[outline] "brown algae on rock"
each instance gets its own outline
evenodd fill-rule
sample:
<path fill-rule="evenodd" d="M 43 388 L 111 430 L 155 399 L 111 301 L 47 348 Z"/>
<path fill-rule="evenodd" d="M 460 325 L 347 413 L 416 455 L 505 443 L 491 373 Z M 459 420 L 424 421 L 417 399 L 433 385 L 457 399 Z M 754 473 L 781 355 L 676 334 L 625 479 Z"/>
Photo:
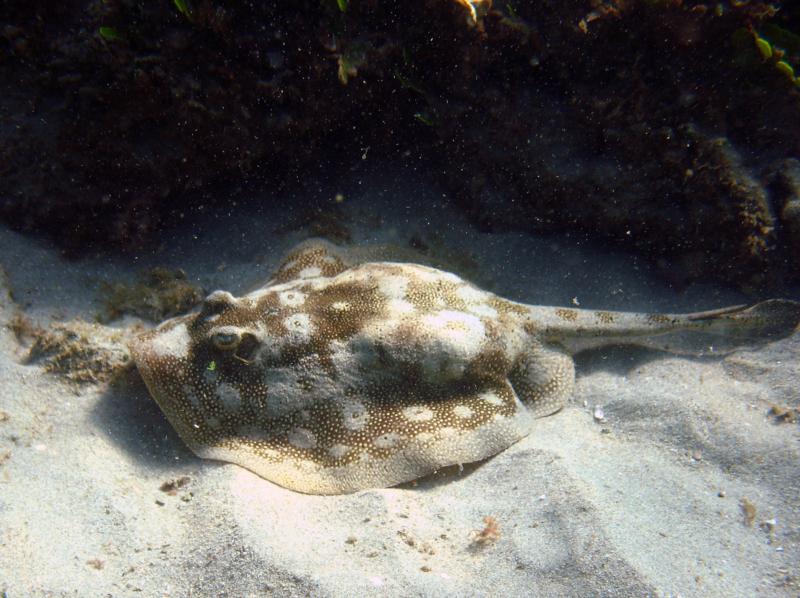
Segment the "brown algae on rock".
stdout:
<path fill-rule="evenodd" d="M 22 314 L 16 314 L 11 320 L 8 325 L 18 340 L 26 349 L 23 361 L 28 364 L 36 363 L 42 366 L 45 371 L 62 376 L 74 384 L 99 383 L 111 381 L 117 378 L 120 373 L 131 366 L 130 356 L 125 343 L 136 330 L 116 329 L 78 319 L 54 323 L 46 328 L 39 326 Z"/>
<path fill-rule="evenodd" d="M 118 318 L 125 314 L 135 315 L 151 321 L 159 321 L 188 311 L 202 300 L 203 294 L 201 287 L 188 281 L 185 272 L 180 269 L 170 269 L 163 267 L 155 267 L 141 273 L 137 282 L 133 284 L 121 283 L 104 283 L 102 290 L 106 296 L 104 311 L 97 316 L 99 321 L 110 321 Z"/>

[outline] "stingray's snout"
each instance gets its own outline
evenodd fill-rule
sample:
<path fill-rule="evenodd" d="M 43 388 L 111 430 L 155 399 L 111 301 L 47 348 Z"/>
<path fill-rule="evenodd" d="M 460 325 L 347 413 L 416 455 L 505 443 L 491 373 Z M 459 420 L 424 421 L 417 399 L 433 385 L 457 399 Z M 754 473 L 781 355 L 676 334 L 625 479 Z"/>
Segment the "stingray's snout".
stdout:
<path fill-rule="evenodd" d="M 140 334 L 129 343 L 129 348 L 133 359 L 146 384 L 154 396 L 163 396 L 167 393 L 163 389 L 169 387 L 172 382 L 180 378 L 188 366 L 191 341 L 187 324 L 191 316 L 185 316 L 167 321 L 154 329 Z"/>

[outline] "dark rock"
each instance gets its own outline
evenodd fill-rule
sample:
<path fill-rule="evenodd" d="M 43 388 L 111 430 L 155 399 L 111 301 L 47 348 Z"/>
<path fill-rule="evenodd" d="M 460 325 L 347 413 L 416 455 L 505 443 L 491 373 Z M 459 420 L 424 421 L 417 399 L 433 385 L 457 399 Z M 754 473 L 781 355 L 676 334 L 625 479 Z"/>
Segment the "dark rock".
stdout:
<path fill-rule="evenodd" d="M 294 184 L 311 172 L 348 170 L 368 145 L 374 154 L 401 155 L 407 150 L 435 165 L 431 169 L 481 227 L 583 234 L 651 257 L 676 284 L 709 277 L 748 289 L 796 278 L 797 211 L 776 166 L 800 157 L 800 110 L 796 85 L 756 48 L 754 35 L 772 35 L 771 43 L 789 45 L 800 30 L 800 12 L 795 6 L 776 12 L 764 3 L 739 3 L 720 12 L 697 3 L 595 3 L 543 0 L 491 6 L 488 1 L 350 2 L 345 13 L 333 2 L 224 3 L 196 0 L 185 15 L 172 2 L 77 0 L 56 5 L 9 0 L 0 9 L 0 217 L 20 229 L 46 231 L 71 250 L 133 248 L 151 241 L 174 213 L 191 211 L 199 199 L 211 211 L 229 199 L 214 189 Z M 800 73 L 794 49 L 783 56 Z"/>

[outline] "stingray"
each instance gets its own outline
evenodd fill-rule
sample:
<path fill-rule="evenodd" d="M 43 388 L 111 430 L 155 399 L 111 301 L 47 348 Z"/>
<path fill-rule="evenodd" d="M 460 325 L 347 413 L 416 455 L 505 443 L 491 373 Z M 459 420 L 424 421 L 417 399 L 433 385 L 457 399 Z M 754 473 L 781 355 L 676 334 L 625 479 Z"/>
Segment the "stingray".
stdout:
<path fill-rule="evenodd" d="M 236 463 L 285 488 L 312 494 L 337 494 L 396 485 L 422 477 L 446 466 L 484 460 L 529 435 L 535 419 L 559 411 L 569 399 L 576 379 L 572 355 L 582 349 L 624 342 L 676 350 L 681 348 L 678 330 L 718 340 L 719 348 L 772 340 L 790 335 L 800 323 L 800 304 L 783 299 L 690 314 L 647 314 L 535 306 L 510 301 L 480 289 L 452 273 L 413 263 L 378 262 L 350 263 L 344 251 L 326 242 L 308 242 L 289 254 L 266 285 L 239 298 L 223 290 L 208 294 L 199 312 L 169 320 L 133 340 L 131 352 L 147 387 L 180 437 L 198 457 Z"/>

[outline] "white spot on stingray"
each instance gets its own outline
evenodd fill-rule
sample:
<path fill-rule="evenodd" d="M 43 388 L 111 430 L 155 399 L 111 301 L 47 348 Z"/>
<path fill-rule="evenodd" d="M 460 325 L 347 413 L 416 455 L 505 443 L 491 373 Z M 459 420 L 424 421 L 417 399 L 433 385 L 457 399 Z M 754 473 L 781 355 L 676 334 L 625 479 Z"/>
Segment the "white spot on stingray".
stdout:
<path fill-rule="evenodd" d="M 484 302 L 487 296 L 487 293 L 470 285 L 463 285 L 458 288 L 455 293 L 457 297 L 467 303 L 480 303 Z"/>
<path fill-rule="evenodd" d="M 387 312 L 393 316 L 400 316 L 412 313 L 415 311 L 414 305 L 408 301 L 401 299 L 393 299 L 387 302 Z"/>
<path fill-rule="evenodd" d="M 441 278 L 446 281 L 456 283 L 462 282 L 462 279 L 457 275 L 453 273 L 444 271 L 441 274 Z"/>
<path fill-rule="evenodd" d="M 187 328 L 186 323 L 181 323 L 172 328 L 157 334 L 150 340 L 149 347 L 156 355 L 164 357 L 172 357 L 185 358 L 188 354 L 188 350 L 190 339 Z"/>
<path fill-rule="evenodd" d="M 416 265 L 413 269 L 413 274 L 416 279 L 422 282 L 428 282 L 435 283 L 440 281 L 444 272 L 436 269 L 424 266 Z"/>
<path fill-rule="evenodd" d="M 279 301 L 282 306 L 291 307 L 299 307 L 305 302 L 306 298 L 305 294 L 299 291 L 293 290 L 278 292 Z"/>
<path fill-rule="evenodd" d="M 310 291 L 314 291 L 324 289 L 329 287 L 331 283 L 331 279 L 322 277 L 318 278 L 312 279 L 306 279 L 302 281 L 303 287 Z"/>
<path fill-rule="evenodd" d="M 389 432 L 379 436 L 373 440 L 374 445 L 378 448 L 385 449 L 392 448 L 398 445 L 404 438 L 404 437 L 400 435 L 393 432 Z"/>
<path fill-rule="evenodd" d="M 355 356 L 350 347 L 341 341 L 336 340 L 330 342 L 328 346 L 330 353 L 330 358 L 338 372 L 336 373 L 341 373 L 348 370 L 356 365 Z"/>
<path fill-rule="evenodd" d="M 238 411 L 241 406 L 242 401 L 239 391 L 234 387 L 227 383 L 222 383 L 218 384 L 216 394 L 223 408 L 227 411 Z"/>
<path fill-rule="evenodd" d="M 314 278 L 319 277 L 322 273 L 321 269 L 317 266 L 309 266 L 304 268 L 299 272 L 297 276 L 302 279 L 309 278 Z"/>
<path fill-rule="evenodd" d="M 297 427 L 289 431 L 288 436 L 288 442 L 294 447 L 302 449 L 307 449 L 316 447 L 317 443 L 314 435 L 309 429 Z"/>
<path fill-rule="evenodd" d="M 494 406 L 503 406 L 505 403 L 503 399 L 499 397 L 496 393 L 490 391 L 482 394 L 477 398 L 488 403 Z"/>
<path fill-rule="evenodd" d="M 402 299 L 406 296 L 409 280 L 406 276 L 390 275 L 383 276 L 380 276 L 377 281 L 380 292 L 390 299 Z"/>
<path fill-rule="evenodd" d="M 417 405 L 413 405 L 405 408 L 402 411 L 403 416 L 410 421 L 417 422 L 428 421 L 432 419 L 434 415 L 433 411 L 426 407 Z"/>
<path fill-rule="evenodd" d="M 424 326 L 435 334 L 438 338 L 447 341 L 449 351 L 457 351 L 461 358 L 467 360 L 474 358 L 481 351 L 485 338 L 485 327 L 478 317 L 461 311 L 444 310 L 424 316 L 421 320 Z"/>
<path fill-rule="evenodd" d="M 343 457 L 351 451 L 351 447 L 343 444 L 333 444 L 328 450 L 328 454 L 332 457 L 337 459 Z"/>
<path fill-rule="evenodd" d="M 350 303 L 342 301 L 338 301 L 331 304 L 331 308 L 337 311 L 346 311 L 350 309 L 351 307 Z"/>
<path fill-rule="evenodd" d="M 309 315 L 304 313 L 298 313 L 284 319 L 283 323 L 285 328 L 294 336 L 295 336 L 302 340 L 309 340 L 313 333 L 313 327 Z"/>
<path fill-rule="evenodd" d="M 453 409 L 454 415 L 459 418 L 466 419 L 473 417 L 474 412 L 471 408 L 465 405 L 456 405 Z"/>
<path fill-rule="evenodd" d="M 415 436 L 415 439 L 420 442 L 427 442 L 433 439 L 434 437 L 433 433 L 427 432 L 421 432 Z"/>
<path fill-rule="evenodd" d="M 365 427 L 369 419 L 369 414 L 364 404 L 356 401 L 346 401 L 342 407 L 342 412 L 343 424 L 345 428 L 351 431 L 360 431 Z"/>
<path fill-rule="evenodd" d="M 367 338 L 376 343 L 387 343 L 396 345 L 397 343 L 390 338 L 405 320 L 403 318 L 385 317 L 383 318 L 376 318 L 363 324 L 362 334 L 363 338 Z M 390 317 L 395 314 L 389 314 Z"/>

